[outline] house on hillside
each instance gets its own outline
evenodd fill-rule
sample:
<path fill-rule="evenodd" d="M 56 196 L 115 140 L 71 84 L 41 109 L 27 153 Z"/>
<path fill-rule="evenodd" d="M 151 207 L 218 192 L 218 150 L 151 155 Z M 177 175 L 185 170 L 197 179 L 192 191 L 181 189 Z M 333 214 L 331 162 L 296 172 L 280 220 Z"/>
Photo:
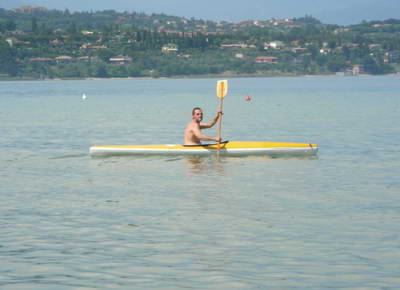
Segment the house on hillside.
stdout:
<path fill-rule="evenodd" d="M 307 49 L 302 47 L 294 47 L 290 49 L 292 50 L 291 51 L 295 53 L 303 53 L 307 51 Z"/>
<path fill-rule="evenodd" d="M 29 58 L 29 61 L 33 63 L 50 63 L 54 62 L 54 59 L 50 58 L 40 57 L 36 57 L 34 58 Z"/>
<path fill-rule="evenodd" d="M 15 38 L 8 38 L 5 40 L 9 45 L 11 47 L 13 47 L 13 44 L 18 40 Z"/>
<path fill-rule="evenodd" d="M 55 40 L 51 40 L 50 43 L 52 46 L 61 46 L 62 45 L 62 41 L 61 41 L 58 39 L 53 39 Z"/>
<path fill-rule="evenodd" d="M 74 59 L 70 56 L 57 56 L 59 57 L 55 57 L 55 60 L 57 64 L 64 63 L 68 63 L 72 61 Z"/>
<path fill-rule="evenodd" d="M 319 50 L 320 54 L 325 55 L 329 54 L 331 51 L 331 49 L 329 48 L 322 48 Z"/>
<path fill-rule="evenodd" d="M 352 76 L 358 76 L 360 74 L 364 73 L 364 71 L 362 65 L 352 65 L 351 68 L 348 69 L 345 73 L 345 75 Z"/>
<path fill-rule="evenodd" d="M 44 12 L 47 12 L 48 10 L 47 8 L 39 6 L 30 5 L 26 5 L 24 6 L 20 6 L 22 7 L 12 9 L 14 12 L 25 13 Z"/>
<path fill-rule="evenodd" d="M 168 45 L 164 45 L 161 49 L 162 52 L 164 53 L 177 52 L 178 50 L 178 49 L 177 45 L 173 44 L 166 44 Z"/>
<path fill-rule="evenodd" d="M 255 62 L 258 63 L 263 63 L 276 64 L 278 63 L 278 59 L 277 57 L 269 56 L 258 56 L 257 58 L 256 56 Z"/>
<path fill-rule="evenodd" d="M 8 46 L 12 47 L 17 44 L 25 45 L 29 45 L 31 43 L 27 41 L 22 41 L 18 39 L 15 37 L 9 37 L 11 38 L 6 38 L 5 41 L 10 45 Z"/>
<path fill-rule="evenodd" d="M 132 63 L 132 58 L 127 56 L 116 56 L 111 58 L 110 57 L 109 61 L 111 64 L 120 65 L 124 65 Z"/>
<path fill-rule="evenodd" d="M 273 42 L 268 42 L 264 43 L 264 48 L 265 50 L 272 49 L 280 49 L 286 46 L 285 45 L 282 41 L 271 41 Z"/>
<path fill-rule="evenodd" d="M 109 48 L 105 45 L 96 45 L 89 43 L 85 43 L 87 44 L 82 44 L 80 47 L 81 50 L 87 49 L 90 50 L 96 50 L 105 49 Z"/>
<path fill-rule="evenodd" d="M 80 56 L 82 57 L 78 57 L 77 60 L 81 62 L 98 62 L 99 60 L 100 59 L 96 56 Z"/>
<path fill-rule="evenodd" d="M 93 31 L 83 30 L 80 32 L 84 35 L 89 36 L 87 35 L 92 35 L 95 33 Z"/>
<path fill-rule="evenodd" d="M 224 44 L 221 44 L 221 48 L 239 48 L 243 49 L 248 47 L 248 45 L 244 43 L 228 43 Z"/>

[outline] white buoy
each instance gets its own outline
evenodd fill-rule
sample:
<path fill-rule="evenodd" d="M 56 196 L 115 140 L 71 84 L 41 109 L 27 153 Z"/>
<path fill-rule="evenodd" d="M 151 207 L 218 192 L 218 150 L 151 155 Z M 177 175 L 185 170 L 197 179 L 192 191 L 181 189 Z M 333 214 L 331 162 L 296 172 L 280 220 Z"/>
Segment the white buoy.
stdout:
<path fill-rule="evenodd" d="M 82 96 L 82 100 L 85 100 L 87 97 L 84 93 Z"/>

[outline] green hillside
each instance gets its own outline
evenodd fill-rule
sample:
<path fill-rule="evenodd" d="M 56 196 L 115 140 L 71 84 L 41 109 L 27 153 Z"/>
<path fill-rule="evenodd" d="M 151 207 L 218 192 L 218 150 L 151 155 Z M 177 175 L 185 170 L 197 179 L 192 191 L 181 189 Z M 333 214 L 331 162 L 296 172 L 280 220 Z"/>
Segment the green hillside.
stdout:
<path fill-rule="evenodd" d="M 238 23 L 208 21 L 199 19 L 190 19 L 162 14 L 122 13 L 113 11 L 77 12 L 50 10 L 40 7 L 27 6 L 11 10 L 0 9 L 0 77 L 47 78 L 130 77 L 164 77 L 202 75 L 267 75 L 342 74 L 357 75 L 361 73 L 374 74 L 394 73 L 398 70 L 400 61 L 400 20 L 391 19 L 386 21 L 366 22 L 350 26 L 326 25 L 311 16 L 294 19 L 284 19 L 254 20 Z"/>

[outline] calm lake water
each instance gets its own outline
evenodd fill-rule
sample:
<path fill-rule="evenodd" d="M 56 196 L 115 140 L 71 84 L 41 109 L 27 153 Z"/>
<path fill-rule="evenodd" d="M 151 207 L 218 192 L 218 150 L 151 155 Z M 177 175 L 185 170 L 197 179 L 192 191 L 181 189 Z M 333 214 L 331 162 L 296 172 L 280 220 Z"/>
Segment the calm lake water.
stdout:
<path fill-rule="evenodd" d="M 203 107 L 206 121 L 214 116 L 219 101 L 215 96 L 216 79 L 0 82 L 0 289 L 318 289 L 398 289 L 400 285 L 400 78 L 395 76 L 382 77 L 248 78 L 229 80 L 229 93 L 225 99 L 222 135 L 227 140 L 312 142 L 321 145 L 317 158 L 269 158 L 265 157 L 221 158 L 214 156 L 200 158 L 171 156 L 91 158 L 88 154 L 90 145 L 181 143 L 184 125 L 191 119 L 191 109 L 195 106 Z M 251 103 L 244 100 L 246 95 L 252 95 Z M 205 134 L 216 135 L 214 127 Z"/>

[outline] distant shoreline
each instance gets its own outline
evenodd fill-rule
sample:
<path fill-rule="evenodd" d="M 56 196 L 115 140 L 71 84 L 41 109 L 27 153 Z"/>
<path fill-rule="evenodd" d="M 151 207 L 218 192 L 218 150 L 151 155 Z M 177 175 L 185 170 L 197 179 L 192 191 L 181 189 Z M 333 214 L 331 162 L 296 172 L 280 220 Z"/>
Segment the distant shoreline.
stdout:
<path fill-rule="evenodd" d="M 154 80 L 177 79 L 201 79 L 224 78 L 270 78 L 285 77 L 292 78 L 307 77 L 311 78 L 322 77 L 334 78 L 351 77 L 355 78 L 358 77 L 368 77 L 391 76 L 395 77 L 400 76 L 400 73 L 394 73 L 390 74 L 379 75 L 365 74 L 354 75 L 331 74 L 307 75 L 281 74 L 283 75 L 268 75 L 270 74 L 263 75 L 259 74 L 247 75 L 246 74 L 240 75 L 223 74 L 211 75 L 191 75 L 183 76 L 161 77 L 154 78 L 150 77 L 121 77 L 99 78 L 95 77 L 81 78 L 47 78 L 43 79 L 35 78 L 29 78 L 7 77 L 0 77 L 0 82 L 4 82 L 35 81 L 68 81 L 91 80 L 95 81 L 102 80 Z"/>

